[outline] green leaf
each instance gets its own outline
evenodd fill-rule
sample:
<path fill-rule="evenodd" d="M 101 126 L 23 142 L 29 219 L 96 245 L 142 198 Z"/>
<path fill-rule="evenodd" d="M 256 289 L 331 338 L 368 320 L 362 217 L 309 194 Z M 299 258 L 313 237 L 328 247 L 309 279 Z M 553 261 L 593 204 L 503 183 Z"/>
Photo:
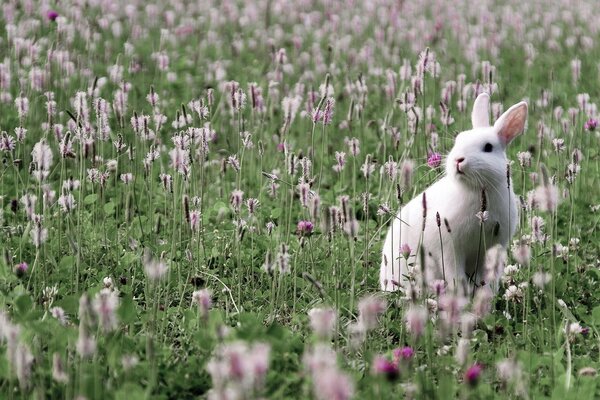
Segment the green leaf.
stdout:
<path fill-rule="evenodd" d="M 280 208 L 274 208 L 271 212 L 271 216 L 270 214 L 271 219 L 277 219 L 281 216 L 282 212 L 282 209 Z"/>
<path fill-rule="evenodd" d="M 123 385 L 115 394 L 115 400 L 143 400 L 146 398 L 144 390 L 140 385 L 129 382 Z"/>
<path fill-rule="evenodd" d="M 79 296 L 74 294 L 74 295 L 67 296 L 53 303 L 57 306 L 62 308 L 67 314 L 76 315 L 78 311 L 79 303 Z"/>
<path fill-rule="evenodd" d="M 85 205 L 89 205 L 93 204 L 97 201 L 99 196 L 98 195 L 98 194 L 93 193 L 95 194 L 90 194 L 85 197 L 83 202 Z"/>
<path fill-rule="evenodd" d="M 30 296 L 26 294 L 22 294 L 24 295 L 20 295 L 15 301 L 15 304 L 20 315 L 24 316 L 32 309 L 33 303 Z"/>
<path fill-rule="evenodd" d="M 597 306 L 593 309 L 592 314 L 592 323 L 597 326 L 600 327 L 600 306 Z"/>
<path fill-rule="evenodd" d="M 136 308 L 135 303 L 130 295 L 122 297 L 120 306 L 118 310 L 118 315 L 121 321 L 125 324 L 129 324 L 135 322 L 137 317 Z"/>
<path fill-rule="evenodd" d="M 103 207 L 105 214 L 109 215 L 112 215 L 114 212 L 116 205 L 112 201 L 107 203 Z"/>
<path fill-rule="evenodd" d="M 68 271 L 70 272 L 75 265 L 75 257 L 71 255 L 67 255 L 69 256 L 63 256 L 59 264 L 59 270 L 62 271 Z"/>

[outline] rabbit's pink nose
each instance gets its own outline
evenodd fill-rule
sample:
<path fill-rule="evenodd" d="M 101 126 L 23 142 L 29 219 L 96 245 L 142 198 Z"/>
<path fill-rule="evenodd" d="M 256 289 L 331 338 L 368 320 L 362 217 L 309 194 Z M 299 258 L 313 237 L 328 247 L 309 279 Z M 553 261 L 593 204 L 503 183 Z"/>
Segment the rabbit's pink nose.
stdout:
<path fill-rule="evenodd" d="M 461 157 L 456 159 L 456 170 L 458 174 L 464 174 L 464 170 L 463 172 L 460 167 L 461 163 L 466 159 L 463 157 Z"/>

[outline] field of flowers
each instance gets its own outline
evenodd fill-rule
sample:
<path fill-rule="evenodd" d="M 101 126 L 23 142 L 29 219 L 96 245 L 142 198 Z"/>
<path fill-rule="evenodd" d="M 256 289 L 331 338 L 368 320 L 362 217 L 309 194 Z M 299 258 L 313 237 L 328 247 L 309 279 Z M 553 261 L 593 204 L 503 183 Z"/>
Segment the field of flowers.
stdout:
<path fill-rule="evenodd" d="M 600 398 L 600 130 L 597 103 L 600 89 L 600 9 L 594 0 L 473 1 L 233 0 L 160 1 L 120 0 L 4 0 L 0 14 L 0 399 L 219 399 L 286 398 L 343 399 L 450 398 Z M 525 99 L 529 107 L 527 129 L 508 147 L 514 190 L 519 200 L 519 226 L 505 255 L 488 259 L 485 269 L 502 272 L 498 293 L 480 290 L 467 297 L 446 289 L 444 282 L 426 282 L 420 292 L 380 292 L 379 273 L 384 236 L 398 210 L 444 174 L 444 159 L 459 132 L 470 129 L 473 100 L 482 92 L 490 93 L 492 122 L 513 104 Z"/>

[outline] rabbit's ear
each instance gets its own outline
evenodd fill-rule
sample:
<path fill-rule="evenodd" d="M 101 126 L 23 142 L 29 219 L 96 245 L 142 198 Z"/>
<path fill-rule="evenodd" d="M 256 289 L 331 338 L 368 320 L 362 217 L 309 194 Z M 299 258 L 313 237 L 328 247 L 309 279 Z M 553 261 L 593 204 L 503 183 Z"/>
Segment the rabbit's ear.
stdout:
<path fill-rule="evenodd" d="M 489 110 L 490 98 L 488 94 L 483 91 L 475 100 L 471 117 L 472 121 L 473 128 L 489 127 L 490 125 Z"/>
<path fill-rule="evenodd" d="M 494 126 L 500 139 L 504 146 L 508 145 L 512 140 L 524 131 L 528 110 L 527 102 L 521 102 L 511 107 L 499 117 Z"/>

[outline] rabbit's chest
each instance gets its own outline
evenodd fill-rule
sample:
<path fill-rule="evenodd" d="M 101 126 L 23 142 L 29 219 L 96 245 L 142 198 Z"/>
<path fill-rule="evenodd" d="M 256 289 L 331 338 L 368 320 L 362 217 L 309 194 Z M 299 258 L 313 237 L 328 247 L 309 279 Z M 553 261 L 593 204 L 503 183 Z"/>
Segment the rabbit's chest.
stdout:
<path fill-rule="evenodd" d="M 477 249 L 477 244 L 480 243 L 485 249 L 500 243 L 505 244 L 508 239 L 508 235 L 510 222 L 509 210 L 507 206 L 493 203 L 489 203 L 486 210 L 482 212 L 479 198 L 472 198 L 464 197 L 462 207 L 455 212 L 450 212 L 448 222 L 451 230 L 450 234 L 454 240 L 465 244 L 469 244 L 469 248 Z"/>

